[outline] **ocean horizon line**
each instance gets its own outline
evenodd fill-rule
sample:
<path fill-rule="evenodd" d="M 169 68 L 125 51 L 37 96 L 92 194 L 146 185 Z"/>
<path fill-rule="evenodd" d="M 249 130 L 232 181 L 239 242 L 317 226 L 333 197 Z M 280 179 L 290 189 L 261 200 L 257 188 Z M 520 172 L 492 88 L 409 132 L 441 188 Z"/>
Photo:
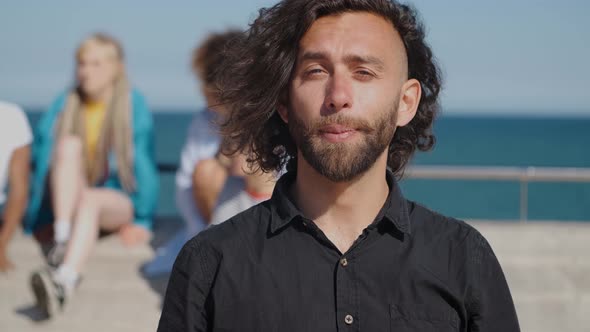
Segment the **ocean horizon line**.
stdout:
<path fill-rule="evenodd" d="M 571 112 L 558 112 L 540 111 L 536 112 L 532 110 L 526 110 L 524 109 L 511 111 L 503 109 L 501 110 L 483 110 L 471 111 L 460 109 L 447 110 L 443 109 L 437 117 L 444 118 L 483 118 L 506 119 L 575 119 L 590 120 L 590 109 Z M 180 116 L 199 112 L 204 108 L 200 107 L 191 108 L 189 107 L 152 107 L 152 113 L 156 115 L 175 115 Z M 35 114 L 43 113 L 47 107 L 33 107 L 21 106 L 26 113 Z"/>

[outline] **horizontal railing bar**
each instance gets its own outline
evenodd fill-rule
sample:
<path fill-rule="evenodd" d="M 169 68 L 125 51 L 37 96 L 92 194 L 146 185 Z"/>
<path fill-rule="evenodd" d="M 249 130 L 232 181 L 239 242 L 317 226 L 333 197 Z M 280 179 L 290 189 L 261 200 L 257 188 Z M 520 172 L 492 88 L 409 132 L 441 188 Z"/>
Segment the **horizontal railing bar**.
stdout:
<path fill-rule="evenodd" d="M 491 166 L 442 166 L 434 165 L 432 166 L 411 166 L 405 173 L 405 177 L 413 179 L 438 179 L 479 180 L 508 180 L 534 182 L 590 182 L 590 168 L 554 167 L 513 167 Z M 165 173 L 177 172 L 178 164 L 167 162 L 169 163 L 158 163 L 158 171 Z"/>
<path fill-rule="evenodd" d="M 554 167 L 513 167 L 491 166 L 462 166 L 433 165 L 429 166 L 410 166 L 404 175 L 406 178 L 413 179 L 466 180 L 495 180 L 516 181 L 520 181 L 520 196 L 519 200 L 520 220 L 524 223 L 528 217 L 528 183 L 533 182 L 590 182 L 590 168 Z M 178 165 L 174 163 L 157 163 L 158 170 L 162 173 L 171 173 L 176 172 Z"/>
<path fill-rule="evenodd" d="M 172 163 L 168 163 L 160 162 L 162 163 L 158 163 L 157 166 L 159 172 L 168 173 L 172 173 L 176 172 L 178 168 L 178 164 Z"/>
<path fill-rule="evenodd" d="M 511 180 L 533 182 L 590 182 L 590 168 L 569 168 L 547 167 L 501 167 L 479 166 L 413 166 L 406 171 L 405 176 L 412 179 L 448 179 L 471 180 Z"/>

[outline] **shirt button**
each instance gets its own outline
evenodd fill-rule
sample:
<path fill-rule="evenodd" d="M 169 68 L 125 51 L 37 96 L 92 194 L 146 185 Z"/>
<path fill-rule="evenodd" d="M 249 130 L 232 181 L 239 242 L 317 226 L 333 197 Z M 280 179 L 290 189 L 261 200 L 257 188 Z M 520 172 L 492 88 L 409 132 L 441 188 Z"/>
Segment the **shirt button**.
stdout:
<path fill-rule="evenodd" d="M 346 258 L 342 258 L 340 261 L 341 266 L 345 267 L 349 264 L 348 263 Z"/>
<path fill-rule="evenodd" d="M 353 323 L 354 319 L 352 315 L 346 315 L 344 320 L 347 325 L 351 325 Z"/>

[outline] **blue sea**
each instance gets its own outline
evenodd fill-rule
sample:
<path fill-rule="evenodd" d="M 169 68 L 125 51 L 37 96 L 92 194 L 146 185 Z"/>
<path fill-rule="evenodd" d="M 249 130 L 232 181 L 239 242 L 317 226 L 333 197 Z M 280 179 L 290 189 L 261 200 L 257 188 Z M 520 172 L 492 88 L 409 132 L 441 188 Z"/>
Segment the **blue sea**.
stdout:
<path fill-rule="evenodd" d="M 438 140 L 433 151 L 424 153 L 419 151 L 412 162 L 416 165 L 497 166 L 574 167 L 590 167 L 590 117 L 581 118 L 494 116 L 441 116 L 433 127 Z M 494 181 L 424 180 L 406 179 L 401 182 L 402 190 L 407 198 L 419 202 L 428 207 L 450 216 L 467 219 L 517 220 L 519 216 L 519 205 L 520 185 L 517 181 Z M 529 205 L 528 216 L 530 220 L 561 220 L 590 221 L 590 183 L 535 183 L 529 183 L 528 194 Z M 192 112 L 155 112 L 156 140 L 156 153 L 159 162 L 177 163 Z M 177 216 L 174 201 L 174 174 L 161 174 L 161 190 L 158 214 L 162 216 Z M 39 116 L 39 112 L 28 112 L 33 126 Z"/>

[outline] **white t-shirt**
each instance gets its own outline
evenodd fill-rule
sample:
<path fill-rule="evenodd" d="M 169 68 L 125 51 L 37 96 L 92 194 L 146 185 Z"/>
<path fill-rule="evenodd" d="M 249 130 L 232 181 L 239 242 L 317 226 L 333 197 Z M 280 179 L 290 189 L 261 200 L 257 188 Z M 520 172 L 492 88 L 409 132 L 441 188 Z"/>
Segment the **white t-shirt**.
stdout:
<path fill-rule="evenodd" d="M 179 211 L 187 226 L 188 232 L 194 235 L 207 226 L 197 207 L 194 201 L 192 190 L 192 178 L 195 166 L 200 161 L 206 159 L 213 158 L 219 149 L 220 139 L 217 126 L 215 122 L 217 118 L 217 114 L 210 110 L 206 109 L 195 114 L 188 129 L 185 143 L 182 149 L 179 168 L 176 174 L 176 204 Z"/>
<path fill-rule="evenodd" d="M 6 198 L 5 192 L 7 181 L 9 165 L 13 151 L 17 149 L 30 144 L 32 140 L 32 135 L 28 120 L 23 110 L 17 105 L 0 101 L 0 204 L 3 204 Z"/>
<path fill-rule="evenodd" d="M 265 201 L 270 198 L 259 198 L 251 196 L 246 190 L 246 185 L 245 180 L 241 177 L 232 176 L 228 178 L 218 198 L 218 200 L 211 219 L 211 225 L 217 225 L 229 219 L 239 213 L 246 210 L 251 207 Z"/>
<path fill-rule="evenodd" d="M 195 114 L 188 129 L 185 143 L 181 151 L 180 164 L 176 176 L 176 185 L 178 189 L 192 188 L 192 174 L 197 163 L 202 160 L 214 157 L 218 150 L 220 143 L 220 139 L 216 122 L 217 114 L 210 110 L 206 109 Z"/>

